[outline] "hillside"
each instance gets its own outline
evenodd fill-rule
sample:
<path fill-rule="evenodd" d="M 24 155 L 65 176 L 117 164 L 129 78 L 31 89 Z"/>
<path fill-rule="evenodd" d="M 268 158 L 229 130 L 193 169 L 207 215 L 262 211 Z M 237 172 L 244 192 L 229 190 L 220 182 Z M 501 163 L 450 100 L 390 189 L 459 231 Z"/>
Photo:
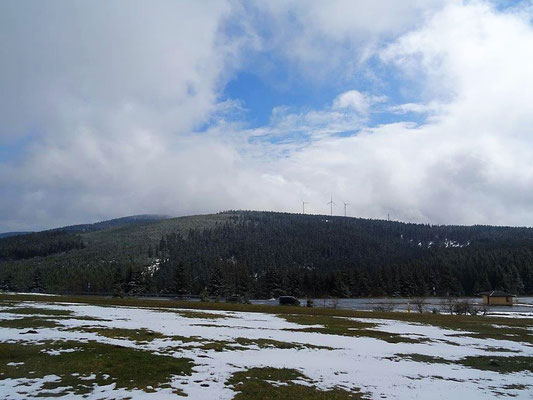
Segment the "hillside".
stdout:
<path fill-rule="evenodd" d="M 163 235 L 178 231 L 186 235 L 189 230 L 208 228 L 227 219 L 227 214 L 217 214 L 152 220 L 136 219 L 136 223 L 131 223 L 128 217 L 109 221 L 114 226 L 95 230 L 95 226 L 102 228 L 109 224 L 107 220 L 101 223 L 81 225 L 0 239 L 0 286 L 8 290 L 41 290 L 39 282 L 42 278 L 44 288 L 49 291 L 85 292 L 88 282 L 93 282 L 93 290 L 105 292 L 112 290 L 104 282 L 112 282 L 114 269 L 117 265 L 124 269 L 142 267 L 151 262 L 147 251 L 149 246 L 156 246 Z M 67 251 L 57 252 L 41 257 L 22 258 L 5 256 L 6 250 L 17 249 L 22 252 L 28 249 L 37 247 L 49 241 L 50 236 L 69 239 L 76 242 L 79 237 L 83 243 L 83 248 L 72 248 Z M 117 221 L 128 222 L 124 225 L 117 224 Z"/>
<path fill-rule="evenodd" d="M 26 259 L 47 256 L 72 250 L 85 248 L 85 240 L 79 235 L 85 233 L 113 230 L 113 228 L 125 228 L 137 225 L 145 225 L 150 223 L 162 221 L 170 217 L 155 215 L 136 215 L 103 221 L 95 223 L 66 226 L 39 232 L 18 232 L 0 234 L 0 254 L 0 260 L 9 260 Z M 103 241 L 108 243 L 113 241 L 112 238 Z"/>
<path fill-rule="evenodd" d="M 0 239 L 9 237 L 22 235 L 30 233 L 31 232 L 3 232 L 5 233 L 0 233 Z"/>
<path fill-rule="evenodd" d="M 136 215 L 118 218 L 113 219 L 89 224 L 84 224 L 74 225 L 53 229 L 69 232 L 87 232 L 98 231 L 113 228 L 123 227 L 161 221 L 169 218 L 169 216 L 149 214 L 143 214 L 141 215 Z"/>
<path fill-rule="evenodd" d="M 198 294 L 205 289 L 214 297 L 235 294 L 259 297 L 267 297 L 284 293 L 314 296 L 424 295 L 473 294 L 479 291 L 500 288 L 520 294 L 533 293 L 533 229 L 489 226 L 436 226 L 354 218 L 279 213 L 234 211 L 217 214 L 164 219 L 96 230 L 52 231 L 18 237 L 17 244 L 19 252 L 42 239 L 43 248 L 55 250 L 48 255 L 38 254 L 34 257 L 5 257 L 0 266 L 0 281 L 5 289 L 69 292 L 186 293 Z M 8 242 L 14 238 L 0 239 L 0 255 Z"/>

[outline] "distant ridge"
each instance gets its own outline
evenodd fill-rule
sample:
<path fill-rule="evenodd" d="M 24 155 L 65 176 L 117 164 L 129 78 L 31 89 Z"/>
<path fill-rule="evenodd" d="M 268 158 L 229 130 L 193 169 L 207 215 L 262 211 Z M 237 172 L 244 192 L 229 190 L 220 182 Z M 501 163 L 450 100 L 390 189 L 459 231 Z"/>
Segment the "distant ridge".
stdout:
<path fill-rule="evenodd" d="M 32 232 L 6 232 L 4 233 L 0 233 L 0 239 L 9 237 L 23 235 L 31 233 Z"/>
<path fill-rule="evenodd" d="M 142 214 L 138 215 L 128 216 L 98 222 L 94 223 L 73 225 L 51 229 L 48 231 L 62 231 L 74 233 L 89 232 L 118 227 L 154 222 L 168 219 L 172 217 L 166 215 L 150 214 Z"/>
<path fill-rule="evenodd" d="M 118 287 L 130 294 L 152 293 L 156 294 L 173 293 L 186 289 L 196 296 L 206 289 L 218 296 L 235 294 L 269 298 L 277 294 L 344 297 L 379 296 L 473 295 L 486 290 L 505 290 L 518 295 L 533 293 L 533 228 L 484 226 L 429 225 L 337 216 L 297 214 L 257 211 L 227 211 L 222 213 L 171 218 L 158 215 L 139 215 L 0 239 L 0 289 L 79 293 L 111 293 Z"/>
<path fill-rule="evenodd" d="M 33 233 L 42 232 L 49 232 L 62 231 L 72 233 L 76 233 L 89 232 L 124 226 L 127 226 L 145 223 L 155 222 L 172 218 L 171 216 L 154 214 L 139 214 L 141 215 L 126 216 L 98 222 L 92 223 L 72 225 L 50 229 L 42 231 L 32 231 L 10 232 L 0 233 L 0 239 Z"/>

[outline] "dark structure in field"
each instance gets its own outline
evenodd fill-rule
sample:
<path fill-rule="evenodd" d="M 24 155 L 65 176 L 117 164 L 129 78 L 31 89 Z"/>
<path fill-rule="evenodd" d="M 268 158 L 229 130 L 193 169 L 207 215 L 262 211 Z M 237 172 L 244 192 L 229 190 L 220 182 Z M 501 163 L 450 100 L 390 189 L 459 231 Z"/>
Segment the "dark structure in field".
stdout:
<path fill-rule="evenodd" d="M 300 305 L 300 301 L 295 297 L 291 296 L 280 296 L 279 299 L 279 304 L 282 305 L 287 305 L 298 306 Z"/>

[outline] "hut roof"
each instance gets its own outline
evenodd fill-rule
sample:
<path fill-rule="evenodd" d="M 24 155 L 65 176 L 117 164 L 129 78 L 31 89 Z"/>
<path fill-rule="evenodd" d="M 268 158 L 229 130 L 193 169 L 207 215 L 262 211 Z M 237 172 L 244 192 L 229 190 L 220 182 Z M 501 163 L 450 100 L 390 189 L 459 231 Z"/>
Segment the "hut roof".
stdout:
<path fill-rule="evenodd" d="M 479 295 L 484 295 L 490 297 L 515 297 L 517 296 L 513 294 L 508 292 L 497 290 L 493 290 L 495 291 L 488 291 L 479 293 Z"/>

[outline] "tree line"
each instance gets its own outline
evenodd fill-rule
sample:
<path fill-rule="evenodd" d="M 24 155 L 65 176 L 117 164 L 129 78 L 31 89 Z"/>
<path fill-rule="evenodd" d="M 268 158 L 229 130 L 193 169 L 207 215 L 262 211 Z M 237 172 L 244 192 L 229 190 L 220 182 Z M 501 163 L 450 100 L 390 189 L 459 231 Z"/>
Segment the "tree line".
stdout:
<path fill-rule="evenodd" d="M 406 296 L 445 296 L 474 295 L 482 290 L 501 289 L 518 294 L 533 294 L 533 231 L 527 228 L 467 227 L 437 227 L 357 219 L 270 213 L 243 213 L 212 229 L 190 231 L 186 237 L 176 233 L 165 235 L 155 249 L 149 248 L 149 257 L 160 262 L 150 278 L 151 289 L 160 292 L 198 294 L 204 292 L 211 296 L 224 297 L 235 295 L 262 298 L 276 297 L 282 294 L 313 297 Z"/>
<path fill-rule="evenodd" d="M 22 272 L 16 263 L 0 271 L 0 285 L 4 288 L 17 286 L 21 290 L 46 290 L 60 292 L 87 292 L 131 294 L 190 294 L 223 298 L 233 296 L 256 298 L 270 298 L 284 294 L 305 297 L 414 296 L 444 296 L 473 295 L 483 290 L 500 289 L 519 294 L 533 294 L 533 229 L 484 226 L 436 226 L 351 218 L 260 212 L 234 212 L 227 221 L 205 229 L 193 229 L 183 234 L 176 232 L 163 235 L 158 243 L 152 242 L 142 249 L 122 254 L 116 252 L 106 258 L 100 253 L 90 253 L 90 247 L 84 250 L 84 256 L 67 263 L 61 257 L 49 256 L 43 263 L 35 262 Z"/>
<path fill-rule="evenodd" d="M 77 249 L 83 249 L 85 246 L 82 238 L 78 235 L 61 230 L 55 231 L 47 231 L 7 237 L 0 240 L 0 260 L 17 260 L 38 257 L 45 257 L 49 255 Z"/>

